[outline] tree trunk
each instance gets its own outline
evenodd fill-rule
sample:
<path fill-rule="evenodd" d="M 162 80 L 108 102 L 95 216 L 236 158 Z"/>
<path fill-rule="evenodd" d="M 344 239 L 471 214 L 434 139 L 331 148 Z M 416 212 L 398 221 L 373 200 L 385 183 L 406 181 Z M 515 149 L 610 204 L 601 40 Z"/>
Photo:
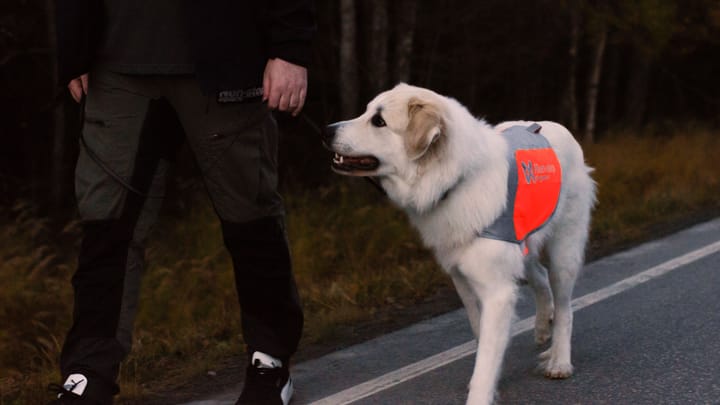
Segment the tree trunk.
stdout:
<path fill-rule="evenodd" d="M 371 4 L 371 25 L 369 53 L 367 56 L 368 65 L 370 89 L 373 94 L 386 89 L 388 81 L 389 68 L 388 67 L 388 43 L 389 37 L 388 32 L 388 7 L 387 0 L 372 0 Z"/>
<path fill-rule="evenodd" d="M 341 85 L 337 88 L 339 89 L 340 111 L 341 117 L 346 118 L 354 115 L 358 106 L 359 90 L 359 83 L 357 65 L 357 28 L 356 24 L 357 18 L 356 8 L 354 0 L 340 0 L 340 51 L 339 66 L 340 72 L 339 76 Z"/>
<path fill-rule="evenodd" d="M 568 80 L 565 98 L 564 97 L 565 110 L 563 113 L 567 118 L 570 131 L 574 133 L 579 129 L 579 124 L 577 98 L 577 81 L 576 77 L 577 73 L 578 47 L 580 35 L 580 10 L 579 5 L 575 2 L 570 2 L 570 23 L 571 27 L 570 38 L 570 45 L 568 51 L 569 60 L 568 61 L 569 65 Z"/>
<path fill-rule="evenodd" d="M 619 82 L 620 78 L 620 71 L 623 66 L 621 65 L 622 61 L 621 49 L 617 46 L 609 45 L 606 51 L 603 79 L 603 95 L 601 97 L 604 115 L 604 121 L 607 122 L 609 127 L 613 126 L 619 120 L 618 113 L 618 99 L 621 95 Z M 611 36 L 609 40 L 611 44 L 614 43 Z"/>
<path fill-rule="evenodd" d="M 62 209 L 64 204 L 67 199 L 68 192 L 65 181 L 67 152 L 66 143 L 66 137 L 65 106 L 63 102 L 56 100 L 55 104 L 52 108 L 51 122 L 50 126 L 53 138 L 50 169 L 50 208 L 57 213 Z M 51 51 L 49 54 L 49 68 L 51 75 L 51 83 L 50 94 L 54 97 L 56 89 L 60 88 L 58 81 L 57 68 L 57 63 L 55 55 L 57 45 L 55 34 L 55 0 L 46 0 L 46 12 L 48 36 L 48 41 Z"/>
<path fill-rule="evenodd" d="M 585 128 L 584 141 L 587 143 L 593 143 L 595 139 L 596 109 L 598 96 L 598 91 L 601 77 L 604 53 L 606 47 L 607 37 L 607 27 L 603 25 L 597 35 L 588 83 L 588 87 L 586 105 L 587 114 Z"/>
<path fill-rule="evenodd" d="M 630 75 L 628 79 L 625 110 L 625 119 L 629 126 L 636 128 L 642 124 L 647 106 L 647 100 L 651 59 L 648 53 L 636 47 L 633 51 L 630 61 Z"/>
<path fill-rule="evenodd" d="M 395 62 L 393 78 L 395 82 L 410 82 L 412 57 L 417 14 L 417 2 L 413 0 L 400 0 L 394 2 L 395 8 L 395 41 L 394 58 Z"/>

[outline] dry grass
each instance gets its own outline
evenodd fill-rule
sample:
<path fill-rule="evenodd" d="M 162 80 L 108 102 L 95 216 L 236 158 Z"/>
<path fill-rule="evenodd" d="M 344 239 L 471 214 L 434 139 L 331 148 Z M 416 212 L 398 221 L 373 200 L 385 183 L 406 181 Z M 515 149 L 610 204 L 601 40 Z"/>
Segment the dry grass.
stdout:
<path fill-rule="evenodd" d="M 717 133 L 706 130 L 690 131 L 679 131 L 670 136 L 641 136 L 625 133 L 615 133 L 603 142 L 585 148 L 587 161 L 597 169 L 593 176 L 599 185 L 599 203 L 593 219 L 592 240 L 594 244 L 622 244 L 642 237 L 655 225 L 676 221 L 691 214 L 707 210 L 717 211 L 720 207 L 720 172 L 713 169 L 720 154 L 720 140 Z"/>
<path fill-rule="evenodd" d="M 417 236 L 410 228 L 404 216 L 368 185 L 355 180 L 341 183 L 337 187 L 290 196 L 287 201 L 290 213 L 288 224 L 297 280 L 308 315 L 305 342 L 309 343 L 321 340 L 338 324 L 370 318 L 376 309 L 388 305 L 400 305 L 427 297 L 448 282 L 432 261 L 429 252 L 422 248 Z"/>
<path fill-rule="evenodd" d="M 339 177 L 333 188 L 287 193 L 288 227 L 292 243 L 295 271 L 305 308 L 307 323 L 304 344 L 331 339 L 339 325 L 370 319 L 379 308 L 408 305 L 428 297 L 448 283 L 402 215 L 366 184 Z M 166 387 L 213 368 L 222 359 L 242 351 L 236 301 L 229 258 L 223 249 L 218 223 L 205 199 L 190 203 L 180 219 L 164 218 L 147 253 L 150 264 L 143 286 L 142 304 L 137 324 L 134 351 L 121 370 L 123 398 L 137 398 L 148 393 L 160 378 Z M 71 290 L 68 282 L 75 264 L 73 245 L 65 246 L 57 240 L 76 240 L 77 229 L 72 223 L 58 236 L 24 204 L 0 212 L 0 341 L 0 404 L 38 404 L 47 399 L 44 386 L 57 380 L 55 368 L 61 342 L 70 321 Z M 666 137 L 613 134 L 599 144 L 586 147 L 588 162 L 597 169 L 594 175 L 599 184 L 599 205 L 594 217 L 592 239 L 595 245 L 617 244 L 644 238 L 651 226 L 702 212 L 720 210 L 720 173 L 712 168 L 720 153 L 720 138 L 717 133 L 697 130 L 677 133 Z"/>
<path fill-rule="evenodd" d="M 69 279 L 72 273 L 72 262 L 65 262 L 61 249 L 50 241 L 59 237 L 51 234 L 46 221 L 38 219 L 29 205 L 19 203 L 9 209 L 0 211 L 0 269 L 0 352 L 0 404 L 11 403 L 11 399 L 20 396 L 18 403 L 29 404 L 41 403 L 48 397 L 38 392 L 38 388 L 56 379 L 54 370 L 64 336 L 64 331 L 69 327 L 70 315 L 66 304 L 72 302 L 72 292 L 69 286 Z M 69 225 L 65 232 L 72 232 L 73 227 Z"/>

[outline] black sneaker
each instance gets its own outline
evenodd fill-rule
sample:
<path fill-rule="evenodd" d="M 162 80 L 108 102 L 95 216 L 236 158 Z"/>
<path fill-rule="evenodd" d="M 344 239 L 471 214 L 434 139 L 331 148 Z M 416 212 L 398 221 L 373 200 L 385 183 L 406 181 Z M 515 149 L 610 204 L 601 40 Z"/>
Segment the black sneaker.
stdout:
<path fill-rule="evenodd" d="M 288 405 L 293 393 L 293 386 L 287 365 L 283 365 L 281 361 L 263 353 L 254 351 L 251 362 L 247 369 L 245 382 L 242 393 L 235 405 Z"/>
<path fill-rule="evenodd" d="M 103 405 L 101 402 L 82 395 L 87 387 L 87 378 L 81 374 L 72 374 L 66 379 L 65 383 L 61 386 L 57 384 L 51 384 L 47 387 L 49 391 L 57 395 L 57 399 L 53 400 L 49 405 Z"/>

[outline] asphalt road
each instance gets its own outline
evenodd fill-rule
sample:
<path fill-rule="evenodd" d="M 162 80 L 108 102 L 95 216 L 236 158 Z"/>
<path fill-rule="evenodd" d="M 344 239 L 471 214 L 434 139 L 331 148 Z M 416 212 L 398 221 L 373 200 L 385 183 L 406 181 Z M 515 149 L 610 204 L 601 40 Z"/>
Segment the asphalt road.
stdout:
<path fill-rule="evenodd" d="M 567 380 L 546 380 L 536 369 L 538 349 L 532 339 L 533 302 L 526 287 L 518 306 L 513 339 L 506 353 L 499 389 L 499 404 L 720 404 L 720 218 L 670 236 L 602 259 L 586 265 L 576 287 L 573 351 L 574 376 Z M 472 371 L 474 343 L 463 311 L 459 310 L 329 355 L 294 366 L 292 370 L 296 386 L 293 404 L 333 405 L 340 404 L 464 404 L 467 384 Z M 238 391 L 236 387 L 233 392 L 186 405 L 232 405 Z"/>

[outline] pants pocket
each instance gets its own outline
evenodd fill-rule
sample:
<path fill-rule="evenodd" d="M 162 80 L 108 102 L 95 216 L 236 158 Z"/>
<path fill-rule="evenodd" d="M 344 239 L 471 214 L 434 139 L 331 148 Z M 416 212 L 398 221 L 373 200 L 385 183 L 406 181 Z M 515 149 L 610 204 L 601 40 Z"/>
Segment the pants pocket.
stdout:
<path fill-rule="evenodd" d="M 207 143 L 198 154 L 202 155 L 199 162 L 205 182 L 216 210 L 222 219 L 230 221 L 243 221 L 257 216 L 257 201 L 260 188 L 261 155 L 262 131 L 258 128 L 251 128 L 239 131 L 221 132 L 210 134 Z"/>

